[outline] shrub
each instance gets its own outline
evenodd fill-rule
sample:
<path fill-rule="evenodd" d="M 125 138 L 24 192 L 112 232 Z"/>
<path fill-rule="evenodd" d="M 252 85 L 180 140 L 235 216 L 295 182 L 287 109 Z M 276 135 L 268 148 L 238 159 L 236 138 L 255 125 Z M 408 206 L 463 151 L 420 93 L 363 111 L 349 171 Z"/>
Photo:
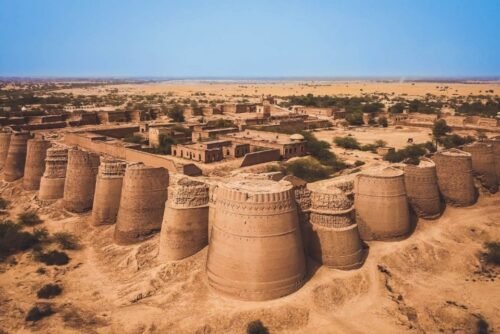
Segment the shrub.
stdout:
<path fill-rule="evenodd" d="M 453 148 L 470 143 L 476 140 L 475 139 L 475 138 L 471 136 L 467 136 L 463 137 L 459 135 L 455 134 L 451 134 L 453 135 L 448 135 L 441 138 L 441 142 L 445 148 L 450 149 L 448 148 Z"/>
<path fill-rule="evenodd" d="M 24 250 L 31 248 L 39 242 L 39 239 L 32 234 L 28 232 L 22 231 L 22 226 L 16 224 L 11 221 L 4 221 L 0 223 L 0 261 L 11 255 Z"/>
<path fill-rule="evenodd" d="M 358 141 L 353 137 L 346 136 L 344 137 L 335 137 L 334 139 L 334 143 L 338 146 L 347 149 L 360 149 L 360 145 Z"/>
<path fill-rule="evenodd" d="M 43 223 L 43 221 L 38 217 L 37 213 L 33 210 L 29 210 L 27 211 L 19 214 L 18 216 L 18 220 L 19 224 L 26 226 L 34 226 Z"/>
<path fill-rule="evenodd" d="M 304 180 L 308 182 L 311 182 L 327 178 L 332 174 L 333 170 L 332 168 L 323 165 L 317 160 L 313 158 L 300 158 L 286 164 L 286 169 L 287 173 L 291 174 Z"/>
<path fill-rule="evenodd" d="M 0 209 L 2 210 L 6 209 L 8 205 L 8 201 L 2 198 L 0 198 Z"/>
<path fill-rule="evenodd" d="M 61 248 L 67 250 L 74 250 L 79 248 L 79 241 L 77 237 L 70 233 L 66 232 L 58 232 L 53 234 L 53 241 L 60 245 Z"/>
<path fill-rule="evenodd" d="M 364 165 L 365 163 L 365 162 L 360 160 L 356 160 L 354 164 L 354 166 L 358 167 Z"/>
<path fill-rule="evenodd" d="M 260 320 L 255 320 L 248 323 L 247 328 L 247 334 L 268 334 L 269 332 L 268 330 Z"/>
<path fill-rule="evenodd" d="M 40 320 L 45 317 L 52 315 L 54 312 L 51 307 L 50 304 L 44 303 L 39 303 L 30 309 L 25 319 L 27 321 L 36 321 Z"/>
<path fill-rule="evenodd" d="M 345 118 L 349 125 L 364 125 L 363 116 L 361 112 L 354 112 L 352 113 L 347 114 Z"/>
<path fill-rule="evenodd" d="M 485 244 L 486 251 L 485 255 L 484 253 L 486 262 L 492 264 L 496 265 L 500 265 L 500 242 L 490 242 Z"/>
<path fill-rule="evenodd" d="M 70 259 L 66 253 L 54 250 L 47 253 L 41 252 L 36 252 L 35 257 L 38 261 L 46 264 L 47 265 L 65 265 L 70 262 L 69 261 Z"/>
<path fill-rule="evenodd" d="M 57 284 L 47 284 L 42 287 L 42 288 L 38 290 L 37 295 L 38 298 L 49 299 L 53 298 L 61 294 L 62 290 L 61 286 Z"/>
<path fill-rule="evenodd" d="M 167 112 L 167 116 L 169 117 L 175 122 L 181 123 L 185 121 L 183 108 L 179 105 L 177 104 L 173 106 L 173 108 L 168 111 Z"/>

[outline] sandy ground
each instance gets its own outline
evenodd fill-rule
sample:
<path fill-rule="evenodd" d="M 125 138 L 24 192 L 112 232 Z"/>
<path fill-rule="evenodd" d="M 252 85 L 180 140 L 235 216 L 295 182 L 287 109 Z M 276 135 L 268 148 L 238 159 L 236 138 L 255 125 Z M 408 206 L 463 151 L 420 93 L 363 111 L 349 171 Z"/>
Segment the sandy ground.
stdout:
<path fill-rule="evenodd" d="M 15 260 L 0 264 L 0 333 L 89 333 L 244 333 L 248 321 L 259 319 L 274 333 L 476 333 L 479 319 L 488 322 L 490 330 L 500 331 L 500 285 L 498 281 L 500 269 L 486 267 L 479 257 L 484 241 L 500 240 L 500 195 L 481 194 L 478 204 L 467 208 L 447 208 L 440 219 L 432 221 L 420 220 L 414 233 L 406 240 L 395 242 L 371 242 L 367 260 L 361 269 L 346 272 L 319 267 L 309 260 L 309 279 L 299 291 L 281 299 L 265 302 L 243 302 L 221 297 L 208 287 L 204 270 L 207 249 L 187 259 L 171 263 L 157 262 L 159 236 L 135 246 L 115 246 L 112 241 L 113 226 L 94 228 L 88 224 L 89 214 L 77 215 L 64 212 L 59 202 L 48 206 L 40 206 L 33 192 L 23 192 L 19 181 L 11 184 L 0 183 L 0 195 L 13 203 L 9 209 L 10 218 L 28 208 L 38 209 L 48 231 L 69 231 L 80 237 L 82 249 L 67 252 L 72 259 L 67 266 L 45 266 L 35 262 L 29 252 L 10 258 Z M 25 323 L 24 318 L 28 310 L 37 300 L 36 291 L 45 284 L 56 282 L 64 286 L 63 294 L 49 301 L 57 312 L 53 315 L 35 323 Z M 46 274 L 35 273 L 40 266 L 46 269 Z"/>
<path fill-rule="evenodd" d="M 172 81 L 155 83 L 114 85 L 58 90 L 62 92 L 85 95 L 92 94 L 107 94 L 114 90 L 118 90 L 118 94 L 169 94 L 176 96 L 188 97 L 200 91 L 207 94 L 199 98 L 212 99 L 220 98 L 229 99 L 242 99 L 245 95 L 248 99 L 259 98 L 263 95 L 283 96 L 300 95 L 311 93 L 315 95 L 335 95 L 358 96 L 365 94 L 381 93 L 389 95 L 402 96 L 406 98 L 425 96 L 427 93 L 447 97 L 487 94 L 500 95 L 500 82 L 473 83 L 395 82 L 365 81 L 350 81 L 340 82 L 336 81 L 324 82 L 320 81 L 300 82 L 287 81 L 271 83 L 267 82 L 214 82 Z M 493 93 L 486 93 L 493 89 Z"/>

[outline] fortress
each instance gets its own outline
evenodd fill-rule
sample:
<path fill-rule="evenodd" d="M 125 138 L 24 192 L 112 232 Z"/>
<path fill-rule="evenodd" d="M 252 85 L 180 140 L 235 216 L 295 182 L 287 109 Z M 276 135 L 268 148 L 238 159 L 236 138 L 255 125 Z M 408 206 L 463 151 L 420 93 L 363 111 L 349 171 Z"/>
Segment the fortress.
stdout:
<path fill-rule="evenodd" d="M 76 145 L 68 147 L 47 139 L 32 138 L 28 132 L 0 132 L 0 163 L 5 181 L 10 182 L 21 179 L 25 190 L 38 191 L 38 199 L 47 205 L 61 199 L 64 209 L 79 214 L 92 210 L 89 223 L 95 227 L 114 224 L 114 243 L 125 246 L 138 243 L 159 233 L 159 262 L 182 261 L 207 247 L 206 273 L 209 285 L 217 292 L 236 299 L 258 301 L 282 297 L 297 291 L 307 279 L 307 262 L 312 261 L 335 270 L 352 270 L 362 266 L 368 253 L 366 242 L 394 240 L 408 237 L 412 231 L 412 218 L 434 219 L 441 214 L 445 205 L 468 206 L 474 204 L 478 193 L 474 183 L 474 176 L 491 192 L 498 190 L 498 168 L 499 138 L 466 146 L 463 150 L 454 149 L 439 151 L 430 158 L 422 158 L 418 165 L 406 164 L 369 168 L 357 173 L 308 184 L 299 178 L 278 172 L 258 174 L 240 173 L 225 179 L 212 179 L 184 175 L 176 170 L 143 163 L 99 151 L 95 152 Z"/>

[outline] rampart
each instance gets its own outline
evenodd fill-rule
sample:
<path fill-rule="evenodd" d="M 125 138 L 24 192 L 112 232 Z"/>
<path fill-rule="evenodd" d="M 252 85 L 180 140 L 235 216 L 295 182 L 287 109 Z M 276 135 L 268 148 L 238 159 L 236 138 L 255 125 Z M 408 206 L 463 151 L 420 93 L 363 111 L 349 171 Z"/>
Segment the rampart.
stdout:
<path fill-rule="evenodd" d="M 352 192 L 354 184 L 353 177 L 348 179 L 344 178 L 337 178 L 315 183 L 308 184 L 308 188 L 311 192 L 310 224 L 312 230 L 309 249 L 309 254 L 315 259 L 328 267 L 345 270 L 358 268 L 363 264 L 365 252 L 355 220 L 354 209 L 354 204 Z"/>
<path fill-rule="evenodd" d="M 209 196 L 209 188 L 207 184 L 184 177 L 176 182 L 170 182 L 164 216 L 161 230 L 159 255 L 161 260 L 167 261 L 178 260 L 188 257 L 196 253 L 208 245 Z"/>
<path fill-rule="evenodd" d="M 306 271 L 305 258 L 292 185 L 287 181 L 253 180 L 236 180 L 220 185 L 217 190 L 216 213 L 215 222 L 212 228 L 207 261 L 207 272 L 209 284 L 216 290 L 222 293 L 239 299 L 252 300 L 266 300 L 281 297 L 296 291 L 303 283 Z"/>
<path fill-rule="evenodd" d="M 387 167 L 383 168 L 376 168 L 362 172 L 356 176 L 355 183 L 355 198 L 356 220 L 358 224 L 361 237 L 364 240 L 388 240 L 401 238 L 409 234 L 411 229 L 408 205 L 404 181 L 404 172 L 394 167 Z"/>
<path fill-rule="evenodd" d="M 63 205 L 65 209 L 71 212 L 81 213 L 90 210 L 92 207 L 94 197 L 96 181 L 100 160 L 98 155 L 94 153 L 73 148 L 68 151 L 68 162 L 64 190 L 63 201 Z"/>
<path fill-rule="evenodd" d="M 41 139 L 30 139 L 27 143 L 27 151 L 25 168 L 24 172 L 23 185 L 24 189 L 30 191 L 35 190 L 39 190 L 40 186 L 40 182 L 42 177 L 45 170 L 45 163 L 46 153 L 51 145 L 49 141 Z"/>
<path fill-rule="evenodd" d="M 474 204 L 477 198 L 477 192 L 474 186 L 472 174 L 472 157 L 470 153 L 455 149 L 450 149 L 435 153 L 432 158 L 436 165 L 436 171 L 439 189 L 447 203 L 456 206 L 468 206 Z"/>
<path fill-rule="evenodd" d="M 124 245 L 138 242 L 148 238 L 160 230 L 163 218 L 165 203 L 167 199 L 168 173 L 164 168 L 156 167 L 149 167 L 142 164 L 135 164 L 127 166 L 124 176 L 119 208 L 115 228 L 114 237 L 115 243 Z"/>
<path fill-rule="evenodd" d="M 467 152 L 471 154 L 473 174 L 479 179 L 482 185 L 492 193 L 496 193 L 498 190 L 497 178 L 495 164 L 495 160 L 493 144 L 485 142 L 476 142 L 463 147 L 463 151 Z"/>
<path fill-rule="evenodd" d="M 404 175 L 405 185 L 409 203 L 416 214 L 420 217 L 431 219 L 439 217 L 442 209 L 440 196 L 437 182 L 436 167 L 434 162 L 427 158 L 421 158 L 419 165 L 406 164 L 404 168 Z"/>
<path fill-rule="evenodd" d="M 4 166 L 7 158 L 10 142 L 11 136 L 11 132 L 2 131 L 1 133 L 0 131 L 0 168 L 1 170 Z"/>
<path fill-rule="evenodd" d="M 240 167 L 250 166 L 253 165 L 267 162 L 276 161 L 280 160 L 281 156 L 280 151 L 277 149 L 272 149 L 270 150 L 260 151 L 248 153 L 244 156 L 243 160 L 241 163 Z"/>
<path fill-rule="evenodd" d="M 66 173 L 68 158 L 68 151 L 66 148 L 59 146 L 55 146 L 48 149 L 46 153 L 45 166 L 45 170 L 40 182 L 40 186 L 38 198 L 43 201 L 53 201 L 62 198 L 64 194 L 64 188 Z"/>
<path fill-rule="evenodd" d="M 10 143 L 7 156 L 5 163 L 3 172 L 5 181 L 10 182 L 14 181 L 23 177 L 24 173 L 26 159 L 27 147 L 27 142 L 30 137 L 29 132 L 13 132 L 11 136 Z"/>
<path fill-rule="evenodd" d="M 101 157 L 101 160 L 97 177 L 95 192 L 93 203 L 91 223 L 95 226 L 109 224 L 115 224 L 118 212 L 126 163 L 123 161 L 105 157 Z"/>

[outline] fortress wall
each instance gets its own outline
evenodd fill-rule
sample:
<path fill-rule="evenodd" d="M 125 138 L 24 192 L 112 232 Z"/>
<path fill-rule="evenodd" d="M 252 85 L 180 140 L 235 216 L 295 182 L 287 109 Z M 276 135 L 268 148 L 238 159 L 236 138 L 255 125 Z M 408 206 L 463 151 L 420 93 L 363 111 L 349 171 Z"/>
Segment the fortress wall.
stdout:
<path fill-rule="evenodd" d="M 114 128 L 100 129 L 94 129 L 90 132 L 114 138 L 124 138 L 128 136 L 132 135 L 137 132 L 139 132 L 140 128 L 138 125 L 131 125 L 127 126 L 122 126 Z"/>
<path fill-rule="evenodd" d="M 9 132 L 2 132 L 4 131 L 0 132 L 0 168 L 1 170 L 4 166 L 7 158 L 10 142 L 11 137 L 11 133 Z"/>
<path fill-rule="evenodd" d="M 287 181 L 255 180 L 233 180 L 225 184 L 220 184 L 217 189 L 216 216 L 210 239 L 207 264 L 208 283 L 219 292 L 239 299 L 250 300 L 267 300 L 284 296 L 296 291 L 303 283 L 306 272 L 305 258 L 292 185 Z"/>
<path fill-rule="evenodd" d="M 430 219 L 439 217 L 441 213 L 441 202 L 437 182 L 436 167 L 434 162 L 427 158 L 422 158 L 419 166 L 408 164 L 404 167 L 404 177 L 406 190 L 409 203 L 417 215 L 424 218 Z"/>
<path fill-rule="evenodd" d="M 168 189 L 168 199 L 166 203 L 165 211 L 161 230 L 159 255 L 161 260 L 169 261 L 174 260 L 179 260 L 190 256 L 196 253 L 205 247 L 208 243 L 209 198 L 209 187 L 204 183 L 183 177 L 175 183 L 171 183 Z"/>
<path fill-rule="evenodd" d="M 243 160 L 241 163 L 240 167 L 250 166 L 253 165 L 267 162 L 276 161 L 280 160 L 281 156 L 280 151 L 277 149 L 270 149 L 272 150 L 268 150 L 248 153 L 244 156 Z"/>
<path fill-rule="evenodd" d="M 341 180 L 332 179 L 328 181 L 309 184 L 308 187 L 312 194 L 311 197 L 310 222 L 312 230 L 310 244 L 308 251 L 312 258 L 329 267 L 339 269 L 346 270 L 358 268 L 362 265 L 365 257 L 365 251 L 358 230 L 358 226 L 355 222 L 354 207 L 354 202 L 352 194 L 354 183 L 353 177 L 346 181 L 343 177 Z M 350 186 L 345 183 L 350 183 Z"/>
<path fill-rule="evenodd" d="M 118 244 L 132 244 L 148 238 L 161 228 L 167 195 L 168 180 L 169 176 L 167 171 L 163 168 L 145 166 L 141 164 L 134 164 L 127 166 L 123 182 L 119 208 L 117 218 L 114 235 L 114 241 Z"/>
<path fill-rule="evenodd" d="M 58 146 L 50 148 L 46 151 L 45 170 L 40 182 L 40 187 L 38 197 L 40 200 L 45 201 L 57 200 L 63 197 L 68 157 L 68 149 Z"/>
<path fill-rule="evenodd" d="M 473 172 L 478 178 L 483 186 L 488 189 L 492 193 L 496 193 L 498 190 L 497 177 L 496 173 L 495 162 L 494 149 L 492 144 L 485 142 L 477 142 L 463 147 L 463 151 L 467 152 L 471 154 L 472 164 L 472 168 Z"/>
<path fill-rule="evenodd" d="M 118 212 L 126 163 L 119 160 L 101 157 L 101 161 L 97 178 L 94 198 L 93 203 L 91 223 L 95 226 L 107 224 L 115 224 Z"/>
<path fill-rule="evenodd" d="M 359 227 L 360 235 L 363 240 L 389 240 L 403 237 L 409 234 L 411 230 L 408 205 L 404 181 L 404 172 L 396 168 L 390 167 L 368 170 L 357 175 L 355 181 L 355 200 L 356 220 Z"/>
<path fill-rule="evenodd" d="M 40 182 L 42 177 L 45 170 L 45 163 L 46 153 L 50 146 L 50 142 L 46 140 L 34 139 L 30 139 L 27 143 L 27 151 L 23 182 L 23 188 L 28 191 L 35 190 L 39 190 L 40 186 Z"/>
<path fill-rule="evenodd" d="M 487 142 L 492 145 L 493 149 L 494 161 L 497 180 L 498 185 L 500 186 L 500 136 L 498 136 Z"/>
<path fill-rule="evenodd" d="M 209 207 L 208 228 L 208 240 L 210 240 L 212 228 L 216 218 L 216 193 L 218 186 L 217 184 L 210 184 L 209 187 L 209 204 L 208 202 Z"/>
<path fill-rule="evenodd" d="M 294 195 L 298 213 L 299 223 L 301 229 L 301 233 L 303 241 L 304 249 L 307 252 L 309 245 L 312 232 L 311 226 L 309 222 L 310 217 L 311 199 L 311 191 L 307 187 L 307 182 L 299 178 L 292 175 L 288 175 L 282 178 L 282 179 L 291 183 L 293 187 Z"/>
<path fill-rule="evenodd" d="M 27 142 L 30 137 L 29 132 L 14 132 L 11 134 L 11 138 L 7 156 L 4 167 L 4 181 L 11 182 L 23 177 L 24 173 L 26 159 L 27 147 Z"/>
<path fill-rule="evenodd" d="M 455 149 L 441 151 L 436 153 L 432 158 L 436 165 L 436 171 L 439 189 L 447 203 L 456 206 L 469 206 L 475 203 L 477 196 L 477 192 L 474 186 L 472 174 L 472 157 L 470 153 Z"/>
<path fill-rule="evenodd" d="M 100 164 L 99 155 L 95 153 L 89 152 L 74 148 L 71 148 L 68 153 L 68 160 L 64 190 L 63 201 L 63 205 L 65 209 L 71 212 L 81 213 L 90 210 L 92 207 L 99 164 Z"/>

